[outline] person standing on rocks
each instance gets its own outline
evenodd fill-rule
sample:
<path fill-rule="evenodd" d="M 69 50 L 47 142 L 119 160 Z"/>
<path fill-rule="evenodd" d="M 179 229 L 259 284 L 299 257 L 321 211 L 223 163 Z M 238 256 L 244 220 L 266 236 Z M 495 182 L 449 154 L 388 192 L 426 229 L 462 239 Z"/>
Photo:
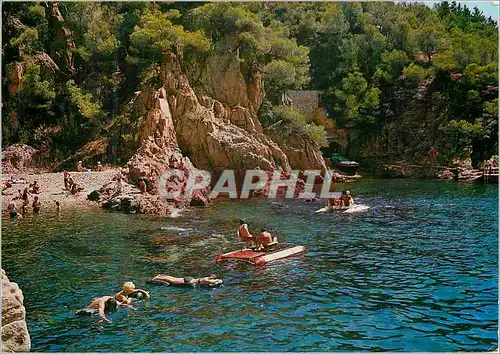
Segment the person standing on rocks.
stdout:
<path fill-rule="evenodd" d="M 433 164 L 435 163 L 437 158 L 439 154 L 439 152 L 432 146 L 429 151 L 429 155 Z"/>
<path fill-rule="evenodd" d="M 139 188 L 141 193 L 144 194 L 146 193 L 147 186 L 146 185 L 146 181 L 145 183 L 144 178 L 141 178 L 139 181 Z"/>
<path fill-rule="evenodd" d="M 122 179 L 121 175 L 119 175 L 116 180 L 116 189 L 118 194 L 120 194 L 122 190 Z"/>

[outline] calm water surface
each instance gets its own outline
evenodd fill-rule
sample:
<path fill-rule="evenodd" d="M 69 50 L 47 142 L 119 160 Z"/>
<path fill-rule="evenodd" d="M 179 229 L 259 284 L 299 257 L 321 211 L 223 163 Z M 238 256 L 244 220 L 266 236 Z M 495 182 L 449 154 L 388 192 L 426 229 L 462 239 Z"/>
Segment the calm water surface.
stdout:
<path fill-rule="evenodd" d="M 351 351 L 480 351 L 496 349 L 498 340 L 498 186 L 435 181 L 379 180 L 361 182 L 349 186 L 357 202 L 371 206 L 365 213 L 314 215 L 320 204 L 291 201 L 275 204 L 263 199 L 244 202 L 223 202 L 212 207 L 185 212 L 182 218 L 172 219 L 102 212 L 77 213 L 66 211 L 60 219 L 49 213 L 14 222 L 4 217 L 2 225 L 2 266 L 12 280 L 18 282 L 23 290 L 33 351 L 55 352 L 88 351 Z M 215 254 L 238 248 L 235 232 L 240 217 L 247 217 L 252 231 L 264 226 L 280 231 L 282 240 L 307 246 L 308 254 L 259 268 L 251 265 L 217 265 L 214 261 Z M 121 309 L 110 316 L 113 322 L 103 323 L 96 317 L 80 318 L 73 316 L 76 310 L 86 306 L 94 296 L 111 295 L 119 290 L 123 282 L 130 281 L 151 291 L 152 301 L 137 303 L 137 310 Z M 181 276 L 202 276 L 213 272 L 223 277 L 226 286 L 213 290 L 172 288 L 145 284 L 146 280 L 159 273 Z"/>

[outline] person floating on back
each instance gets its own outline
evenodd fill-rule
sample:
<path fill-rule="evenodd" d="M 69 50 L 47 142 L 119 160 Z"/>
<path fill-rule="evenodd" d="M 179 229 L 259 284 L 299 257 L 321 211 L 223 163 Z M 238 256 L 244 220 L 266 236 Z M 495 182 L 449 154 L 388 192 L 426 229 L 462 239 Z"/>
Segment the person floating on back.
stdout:
<path fill-rule="evenodd" d="M 175 286 L 180 287 L 206 287 L 211 288 L 221 286 L 223 282 L 222 280 L 217 278 L 215 274 L 200 278 L 186 277 L 182 278 L 170 276 L 168 275 L 160 274 L 155 276 L 152 280 L 148 281 L 148 283 L 153 284 L 162 284 Z"/>
<path fill-rule="evenodd" d="M 141 299 L 145 299 L 150 300 L 150 293 L 142 289 L 137 289 L 135 288 L 135 284 L 132 282 L 126 282 L 123 286 L 123 290 L 115 294 L 115 299 L 120 302 L 126 304 L 131 304 L 132 300 L 130 299 L 134 298 Z"/>

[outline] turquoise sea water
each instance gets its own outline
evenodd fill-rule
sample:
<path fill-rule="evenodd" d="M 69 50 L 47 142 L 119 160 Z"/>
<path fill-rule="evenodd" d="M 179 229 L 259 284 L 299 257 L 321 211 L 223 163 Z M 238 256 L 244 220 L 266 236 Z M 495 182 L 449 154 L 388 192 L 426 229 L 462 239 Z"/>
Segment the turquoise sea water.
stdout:
<path fill-rule="evenodd" d="M 23 291 L 33 351 L 55 352 L 134 351 L 365 351 L 480 351 L 496 349 L 498 340 L 498 189 L 496 185 L 468 184 L 441 181 L 375 180 L 348 185 L 356 201 L 372 207 L 364 213 L 313 215 L 322 204 L 283 200 L 277 205 L 263 199 L 222 202 L 209 208 L 190 210 L 177 219 L 103 212 L 79 213 L 66 211 L 60 219 L 49 213 L 13 222 L 5 217 L 2 224 L 2 266 Z M 308 254 L 260 267 L 243 264 L 215 264 L 214 255 L 238 248 L 235 232 L 240 216 L 249 219 L 251 232 L 263 226 L 278 230 L 284 241 L 306 246 Z M 88 304 L 94 296 L 111 295 L 120 290 L 122 283 L 129 280 L 151 292 L 152 301 L 136 303 L 137 310 L 121 309 L 110 316 L 112 322 L 104 323 L 96 317 L 76 318 L 74 312 Z M 215 273 L 224 278 L 225 286 L 214 290 L 188 289 L 146 285 L 145 281 L 158 273 L 195 277 Z"/>

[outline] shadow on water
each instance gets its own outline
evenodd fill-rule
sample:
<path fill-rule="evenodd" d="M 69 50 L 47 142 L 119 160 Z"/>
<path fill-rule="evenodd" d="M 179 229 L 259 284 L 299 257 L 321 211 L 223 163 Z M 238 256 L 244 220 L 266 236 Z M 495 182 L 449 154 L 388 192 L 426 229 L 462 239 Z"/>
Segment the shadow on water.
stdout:
<path fill-rule="evenodd" d="M 2 226 L 2 263 L 12 281 L 19 282 L 24 294 L 33 351 L 109 351 L 361 351 L 482 351 L 496 349 L 498 322 L 498 237 L 497 186 L 426 181 L 376 180 L 349 185 L 357 203 L 371 206 L 366 212 L 349 214 L 338 213 L 315 215 L 314 211 L 322 206 L 320 202 L 248 200 L 222 202 L 210 208 L 186 211 L 181 218 L 165 219 L 149 216 L 94 212 L 84 214 L 68 212 L 59 219 L 48 214 L 16 221 L 4 219 Z M 252 233 L 265 226 L 281 237 L 282 241 L 304 245 L 308 250 L 306 255 L 258 267 L 246 264 L 214 264 L 215 254 L 239 248 L 235 230 L 241 217 L 248 220 Z M 151 291 L 152 301 L 137 303 L 137 310 L 121 309 L 110 316 L 112 323 L 102 323 L 97 317 L 77 318 L 73 313 L 88 304 L 94 296 L 112 295 L 128 280 Z M 215 273 L 224 278 L 224 286 L 217 289 L 191 289 L 146 285 L 146 281 L 158 273 L 195 277 Z"/>

